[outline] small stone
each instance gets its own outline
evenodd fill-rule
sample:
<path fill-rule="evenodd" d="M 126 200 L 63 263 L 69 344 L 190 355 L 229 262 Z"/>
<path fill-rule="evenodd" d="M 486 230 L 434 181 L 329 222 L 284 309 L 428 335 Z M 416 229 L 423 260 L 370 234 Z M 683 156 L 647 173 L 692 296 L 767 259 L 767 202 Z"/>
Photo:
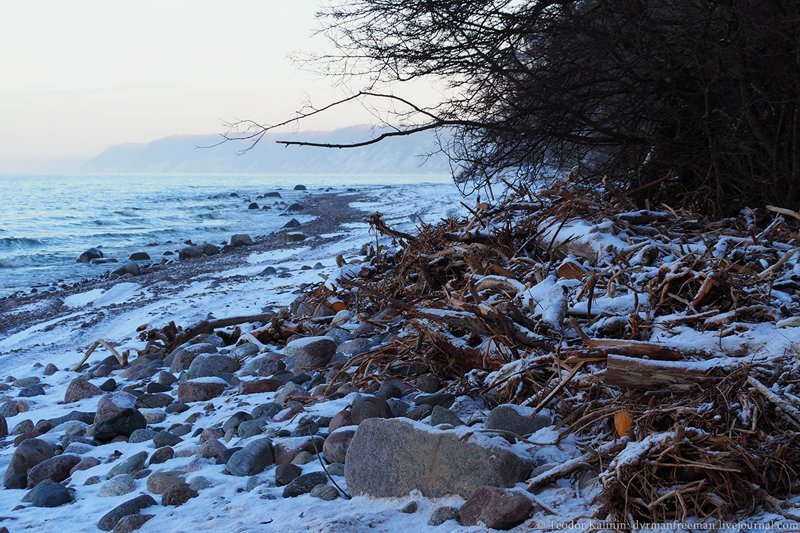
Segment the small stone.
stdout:
<path fill-rule="evenodd" d="M 111 510 L 100 519 L 97 525 L 98 528 L 104 531 L 111 531 L 123 517 L 130 515 L 138 514 L 141 509 L 158 504 L 150 495 L 141 495 L 125 502 Z"/>
<path fill-rule="evenodd" d="M 239 394 L 245 395 L 269 392 L 273 392 L 279 389 L 284 384 L 280 381 L 275 379 L 266 378 L 264 379 L 259 379 L 251 381 L 243 381 L 239 383 Z"/>
<path fill-rule="evenodd" d="M 106 392 L 112 392 L 116 390 L 117 384 L 114 378 L 109 378 L 99 386 L 99 389 Z"/>
<path fill-rule="evenodd" d="M 294 497 L 309 493 L 312 489 L 318 485 L 327 483 L 327 475 L 323 472 L 313 472 L 311 473 L 302 475 L 294 479 L 284 488 L 283 495 L 284 498 Z"/>
<path fill-rule="evenodd" d="M 211 458 L 215 459 L 221 456 L 226 451 L 227 447 L 217 439 L 208 439 L 197 448 L 196 455 L 203 458 Z"/>
<path fill-rule="evenodd" d="M 175 483 L 167 488 L 162 497 L 162 505 L 169 506 L 179 506 L 185 503 L 190 499 L 198 496 L 198 492 L 193 489 L 186 483 Z"/>
<path fill-rule="evenodd" d="M 43 372 L 45 376 L 49 376 L 54 374 L 58 371 L 58 367 L 52 363 L 48 363 L 45 367 Z"/>
<path fill-rule="evenodd" d="M 185 478 L 183 477 L 181 472 L 173 471 L 160 471 L 152 474 L 148 477 L 146 485 L 148 491 L 157 494 L 163 494 L 171 485 L 176 484 L 185 483 Z"/>
<path fill-rule="evenodd" d="M 48 508 L 57 507 L 74 501 L 74 496 L 72 492 L 63 485 L 59 483 L 42 483 L 35 487 L 31 492 L 31 501 L 34 507 L 43 507 Z"/>
<path fill-rule="evenodd" d="M 344 463 L 347 451 L 355 433 L 355 427 L 344 427 L 332 432 L 326 439 L 323 446 L 323 451 L 326 461 L 333 463 Z"/>
<path fill-rule="evenodd" d="M 158 448 L 169 446 L 174 446 L 182 442 L 181 438 L 168 431 L 160 431 L 155 435 L 153 439 L 154 445 Z"/>
<path fill-rule="evenodd" d="M 233 414 L 223 425 L 222 430 L 226 432 L 231 429 L 237 429 L 241 423 L 245 421 L 252 420 L 252 415 L 243 411 L 240 411 Z"/>
<path fill-rule="evenodd" d="M 136 408 L 162 408 L 167 406 L 174 402 L 173 397 L 168 394 L 162 393 L 147 393 L 137 398 L 135 405 Z"/>
<path fill-rule="evenodd" d="M 331 501 L 337 499 L 339 496 L 339 492 L 335 487 L 325 484 L 321 484 L 314 487 L 310 492 L 310 496 L 318 498 L 324 501 Z"/>
<path fill-rule="evenodd" d="M 130 533 L 139 529 L 149 520 L 154 517 L 154 515 L 144 514 L 132 514 L 122 517 L 113 529 L 113 533 Z"/>
<path fill-rule="evenodd" d="M 146 442 L 152 440 L 157 433 L 156 431 L 148 428 L 141 428 L 133 431 L 129 438 L 129 443 L 137 443 Z"/>
<path fill-rule="evenodd" d="M 83 377 L 79 377 L 72 381 L 67 388 L 64 399 L 65 403 L 71 403 L 103 394 L 103 391 Z"/>
<path fill-rule="evenodd" d="M 433 408 L 430 422 L 432 426 L 437 426 L 442 424 L 446 424 L 454 427 L 463 425 L 463 421 L 451 410 L 438 405 Z"/>
<path fill-rule="evenodd" d="M 180 402 L 175 402 L 165 408 L 165 413 L 168 414 L 182 413 L 190 409 L 190 407 L 184 403 Z"/>
<path fill-rule="evenodd" d="M 531 419 L 524 411 L 520 412 L 523 408 L 508 404 L 510 405 L 501 405 L 493 409 L 489 414 L 485 423 L 485 428 L 490 429 L 496 429 L 511 432 L 522 437 L 526 436 L 552 424 L 552 420 L 546 415 L 540 414 Z"/>
<path fill-rule="evenodd" d="M 532 510 L 532 503 L 530 499 L 521 493 L 492 487 L 481 487 L 474 492 L 460 508 L 459 514 L 462 525 L 469 526 L 482 523 L 488 528 L 493 529 L 508 530 L 520 524 L 528 517 Z"/>
<path fill-rule="evenodd" d="M 292 459 L 291 463 L 297 465 L 302 465 L 307 464 L 313 461 L 313 456 L 310 452 L 306 451 L 301 451 Z"/>
<path fill-rule="evenodd" d="M 96 424 L 94 430 L 94 436 L 97 440 L 104 441 L 109 441 L 119 436 L 129 437 L 133 431 L 146 427 L 146 419 L 137 409 L 129 408 L 121 411 L 115 415 Z"/>
<path fill-rule="evenodd" d="M 244 440 L 262 433 L 266 424 L 262 418 L 261 420 L 247 420 L 242 422 L 237 429 L 238 436 Z"/>
<path fill-rule="evenodd" d="M 187 373 L 187 379 L 193 379 L 207 377 L 218 377 L 235 372 L 240 368 L 239 362 L 235 359 L 226 355 L 210 353 L 208 354 L 202 354 L 196 357 L 189 366 Z"/>
<path fill-rule="evenodd" d="M 245 234 L 234 234 L 230 239 L 229 246 L 233 247 L 244 246 L 248 246 L 254 244 L 252 239 L 249 235 Z"/>
<path fill-rule="evenodd" d="M 178 390 L 178 398 L 180 402 L 189 403 L 203 401 L 207 401 L 217 397 L 226 389 L 228 385 L 224 380 L 217 378 L 202 378 L 197 380 L 187 381 L 180 384 Z"/>
<path fill-rule="evenodd" d="M 434 393 L 440 390 L 442 387 L 441 381 L 437 377 L 432 374 L 424 374 L 419 376 L 415 382 L 416 388 L 425 393 Z"/>
<path fill-rule="evenodd" d="M 234 453 L 226 463 L 226 468 L 233 476 L 249 476 L 257 474 L 264 470 L 268 466 L 275 463 L 275 459 L 272 442 L 269 438 L 262 438 L 249 443 L 240 450 Z"/>
<path fill-rule="evenodd" d="M 450 520 L 458 519 L 459 515 L 459 511 L 456 507 L 443 506 L 435 509 L 428 520 L 427 525 L 436 527 Z"/>
<path fill-rule="evenodd" d="M 21 389 L 18 394 L 18 397 L 34 397 L 44 395 L 45 391 L 42 385 L 36 384 Z"/>
<path fill-rule="evenodd" d="M 399 512 L 406 514 L 412 514 L 418 511 L 418 503 L 415 501 L 411 501 L 399 509 Z"/>
<path fill-rule="evenodd" d="M 301 371 L 312 370 L 323 367 L 328 363 L 335 353 L 337 345 L 330 337 L 307 337 L 288 342 L 284 349 L 286 356 L 284 361 L 287 368 L 296 371 Z"/>
<path fill-rule="evenodd" d="M 169 446 L 164 446 L 154 451 L 150 457 L 149 462 L 150 465 L 156 464 L 160 464 L 172 459 L 175 456 L 175 452 L 173 448 Z"/>
<path fill-rule="evenodd" d="M 206 477 L 202 476 L 197 476 L 189 480 L 189 486 L 196 491 L 200 491 L 211 487 L 214 485 Z"/>
<path fill-rule="evenodd" d="M 270 403 L 262 404 L 255 407 L 251 412 L 251 414 L 254 420 L 263 419 L 268 419 L 273 417 L 277 414 L 283 409 L 283 405 L 276 403 L 272 402 Z"/>
<path fill-rule="evenodd" d="M 371 418 L 392 418 L 392 413 L 386 401 L 382 398 L 371 396 L 362 396 L 357 397 L 353 402 L 351 410 L 351 417 L 353 424 L 358 425 L 365 420 Z"/>
<path fill-rule="evenodd" d="M 142 469 L 148 456 L 147 451 L 142 451 L 128 457 L 123 461 L 120 462 L 110 469 L 107 475 L 109 479 L 121 474 L 133 474 Z"/>
<path fill-rule="evenodd" d="M 299 466 L 289 463 L 287 464 L 281 464 L 276 466 L 275 473 L 275 482 L 277 486 L 285 486 L 291 482 L 302 474 L 302 470 Z"/>
<path fill-rule="evenodd" d="M 88 470 L 89 469 L 99 465 L 100 461 L 92 456 L 84 458 L 74 466 L 72 468 L 70 471 L 70 475 L 71 475 L 78 471 Z"/>
<path fill-rule="evenodd" d="M 98 491 L 98 496 L 105 497 L 111 497 L 118 496 L 132 492 L 136 487 L 136 483 L 133 477 L 128 474 L 122 474 L 114 477 L 103 484 Z"/>
<path fill-rule="evenodd" d="M 327 470 L 328 474 L 332 476 L 337 476 L 341 477 L 345 475 L 344 467 L 344 463 L 333 463 L 327 466 Z"/>

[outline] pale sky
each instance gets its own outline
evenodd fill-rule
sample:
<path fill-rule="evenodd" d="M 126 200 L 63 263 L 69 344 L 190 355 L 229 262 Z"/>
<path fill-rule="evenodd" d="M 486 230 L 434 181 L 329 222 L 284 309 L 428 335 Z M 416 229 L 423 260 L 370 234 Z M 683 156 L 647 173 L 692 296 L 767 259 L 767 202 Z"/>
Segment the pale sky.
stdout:
<path fill-rule="evenodd" d="M 167 135 L 221 132 L 223 122 L 240 117 L 278 123 L 309 97 L 316 105 L 342 96 L 345 89 L 333 87 L 331 81 L 301 70 L 287 56 L 296 51 L 321 51 L 328 45 L 322 37 L 311 38 L 317 24 L 313 17 L 322 0 L 0 0 L 0 160 L 91 157 L 112 144 L 150 141 Z M 332 112 L 303 128 L 327 129 L 369 122 L 367 112 L 353 108 Z"/>

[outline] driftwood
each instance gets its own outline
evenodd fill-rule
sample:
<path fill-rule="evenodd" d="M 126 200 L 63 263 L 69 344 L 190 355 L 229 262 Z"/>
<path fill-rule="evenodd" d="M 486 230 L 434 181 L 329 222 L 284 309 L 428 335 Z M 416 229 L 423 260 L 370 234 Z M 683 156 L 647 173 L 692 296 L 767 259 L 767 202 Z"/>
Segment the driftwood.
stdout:
<path fill-rule="evenodd" d="M 729 358 L 710 359 L 699 364 L 691 362 L 646 360 L 613 354 L 609 354 L 607 358 L 607 369 L 605 375 L 605 380 L 607 384 L 630 389 L 651 389 L 679 384 L 687 384 L 718 380 L 722 378 L 724 372 L 740 365 Z"/>
<path fill-rule="evenodd" d="M 211 333 L 216 329 L 252 322 L 264 322 L 272 319 L 275 315 L 273 312 L 260 314 L 240 316 L 226 318 L 213 320 L 204 320 L 186 328 L 178 334 L 179 344 L 198 335 Z"/>
<path fill-rule="evenodd" d="M 70 370 L 74 372 L 78 370 L 95 350 L 99 346 L 103 346 L 115 357 L 122 367 L 126 367 L 128 360 L 128 352 L 126 351 L 121 354 L 110 344 L 104 340 L 100 339 L 94 341 L 87 351 L 86 350 L 84 357 Z"/>

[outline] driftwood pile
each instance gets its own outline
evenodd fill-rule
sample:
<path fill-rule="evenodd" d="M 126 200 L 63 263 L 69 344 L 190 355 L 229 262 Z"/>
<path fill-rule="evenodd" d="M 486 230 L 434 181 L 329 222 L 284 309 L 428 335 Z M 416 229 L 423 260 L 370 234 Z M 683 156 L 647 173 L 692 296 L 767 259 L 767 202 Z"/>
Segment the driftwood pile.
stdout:
<path fill-rule="evenodd" d="M 657 521 L 747 516 L 760 508 L 792 518 L 799 512 L 785 507 L 785 500 L 800 491 L 800 363 L 797 350 L 785 348 L 774 354 L 769 341 L 792 334 L 800 324 L 800 213 L 780 208 L 742 212 L 737 218 L 709 220 L 700 214 L 661 206 L 656 210 L 637 210 L 620 191 L 600 183 L 590 186 L 566 179 L 547 191 L 511 187 L 503 198 L 476 204 L 468 217 L 423 226 L 413 235 L 393 230 L 378 213 L 369 218 L 377 237 L 365 260 L 341 264 L 336 274 L 308 291 L 302 304 L 247 335 L 265 345 L 282 343 L 292 334 L 320 333 L 324 317 L 346 308 L 363 323 L 390 334 L 390 341 L 348 360 L 331 381 L 331 389 L 346 381 L 363 390 L 376 390 L 385 379 L 431 372 L 450 381 L 450 392 L 480 396 L 490 404 L 515 403 L 555 413 L 561 437 L 577 439 L 585 455 L 529 480 L 531 493 L 550 483 L 588 470 L 597 473 L 601 486 L 598 517 L 629 521 Z M 181 335 L 174 331 L 164 342 L 170 348 Z"/>

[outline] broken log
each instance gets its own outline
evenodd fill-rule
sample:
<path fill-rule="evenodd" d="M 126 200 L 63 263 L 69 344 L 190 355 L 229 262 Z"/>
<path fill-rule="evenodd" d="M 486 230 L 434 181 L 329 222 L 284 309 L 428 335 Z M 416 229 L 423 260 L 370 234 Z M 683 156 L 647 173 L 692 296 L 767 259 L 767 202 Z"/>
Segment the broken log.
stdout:
<path fill-rule="evenodd" d="M 605 380 L 607 384 L 629 389 L 650 389 L 679 384 L 688 384 L 720 380 L 724 375 L 743 364 L 733 358 L 718 358 L 701 361 L 667 361 L 647 360 L 613 354 L 609 354 L 607 358 L 607 367 L 605 375 Z"/>

